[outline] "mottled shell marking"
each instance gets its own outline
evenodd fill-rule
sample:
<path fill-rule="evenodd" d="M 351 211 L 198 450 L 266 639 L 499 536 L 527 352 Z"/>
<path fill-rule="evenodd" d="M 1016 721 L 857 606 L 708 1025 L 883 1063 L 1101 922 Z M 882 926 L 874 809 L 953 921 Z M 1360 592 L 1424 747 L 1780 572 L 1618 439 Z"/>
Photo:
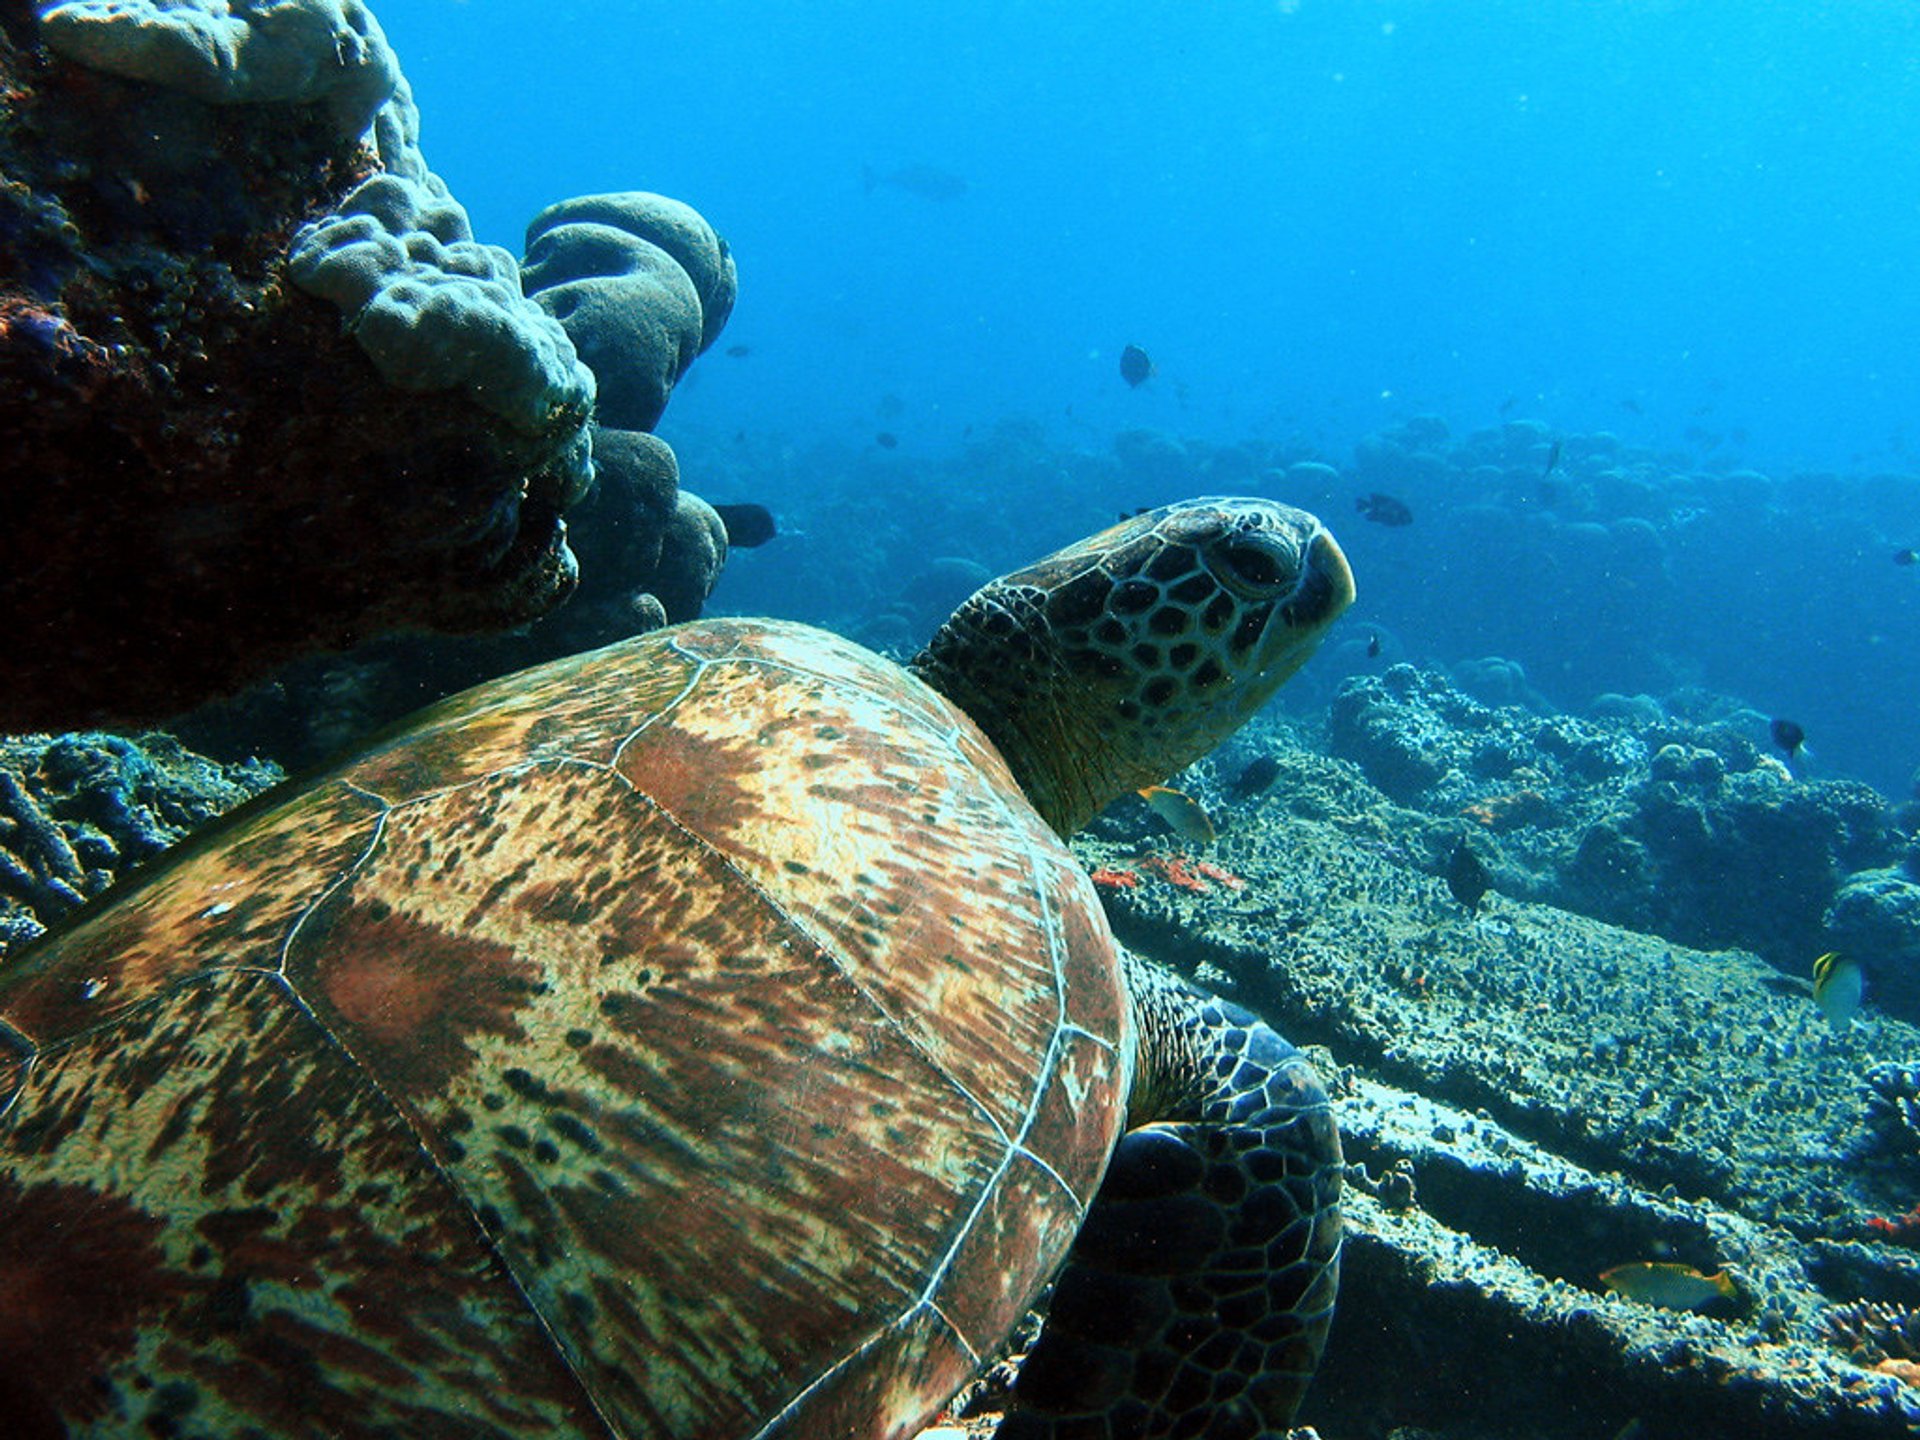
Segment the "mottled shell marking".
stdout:
<path fill-rule="evenodd" d="M 101 1377 L 100 1430 L 124 1426 L 157 1377 L 190 1377 L 203 1402 L 272 1430 L 333 1421 L 351 1433 L 574 1435 L 613 1425 L 652 1436 L 740 1436 L 787 1426 L 824 1435 L 886 1391 L 906 1414 L 957 1385 L 998 1342 L 1064 1253 L 1124 1118 L 1132 1037 L 1109 938 L 1083 872 L 1018 796 L 1000 758 L 963 715 L 903 672 L 821 632 L 766 622 L 711 621 L 572 658 L 447 701 L 330 777 L 254 810 L 0 979 L 12 1094 L 0 1141 L 0 1254 L 0 1292 L 63 1283 L 92 1339 L 82 1367 L 0 1318 L 0 1361 Z M 55 1205 L 78 1218 L 54 1278 L 24 1245 L 31 1216 Z M 326 1363 L 307 1381 L 275 1375 L 275 1337 Z M 122 1273 L 124 1298 L 87 1317 L 88 1280 Z M 70 1419 L 92 1401 L 19 1396 Z"/>

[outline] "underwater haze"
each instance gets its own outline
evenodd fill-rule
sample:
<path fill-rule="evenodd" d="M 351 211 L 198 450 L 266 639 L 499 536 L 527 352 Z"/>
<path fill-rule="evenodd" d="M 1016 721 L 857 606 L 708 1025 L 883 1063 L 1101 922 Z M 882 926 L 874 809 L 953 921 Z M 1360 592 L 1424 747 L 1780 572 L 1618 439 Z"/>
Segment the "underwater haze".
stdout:
<path fill-rule="evenodd" d="M 0 1194 L 0 1439 L 685 1440 L 1911 1440 L 1920 1435 L 1920 55 L 1920 0 L 41 0 L 0 5 Z"/>
<path fill-rule="evenodd" d="M 675 418 L 777 423 L 830 432 L 863 419 L 877 389 L 915 398 L 929 443 L 1009 410 L 1103 426 L 1154 423 L 1227 440 L 1281 426 L 1338 443 L 1423 410 L 1479 424 L 1510 402 L 1551 425 L 1667 444 L 1695 425 L 1728 435 L 1763 466 L 1884 464 L 1903 454 L 1920 389 L 1915 273 L 1920 12 L 1891 0 L 1804 6 L 1721 0 L 1651 3 L 1084 0 L 1071 4 L 711 0 L 699 7 L 392 0 L 378 8 L 423 106 L 427 151 L 486 238 L 518 250 L 525 221 L 555 196 L 641 186 L 688 199 L 733 242 L 743 293 L 728 336 L 752 343 L 764 363 L 681 398 Z M 923 166 L 965 179 L 953 200 L 862 186 L 862 174 Z M 1119 348 L 1134 339 L 1154 353 L 1164 385 L 1131 397 L 1110 384 Z"/>
<path fill-rule="evenodd" d="M 1331 513 L 1361 570 L 1361 611 L 1398 642 L 1387 657 L 1446 664 L 1501 655 L 1555 704 L 1702 685 L 1805 726 L 1811 763 L 1905 796 L 1920 758 L 1920 572 L 1890 559 L 1920 538 L 1912 420 L 1920 403 L 1919 156 L 1909 121 L 1920 109 L 1920 13 L 1905 4 L 1587 3 L 902 3 L 511 4 L 500 0 L 390 0 L 378 9 L 422 104 L 426 151 L 487 238 L 519 253 L 525 221 L 556 196 L 644 187 L 692 202 L 733 245 L 742 290 L 725 338 L 683 381 L 664 424 L 689 486 L 712 499 L 764 501 L 802 531 L 828 471 L 892 462 L 865 480 L 895 486 L 1014 417 L 1066 451 L 1105 452 L 1128 430 L 1195 445 L 1280 444 L 1350 471 L 1357 444 L 1417 416 L 1439 417 L 1457 440 L 1485 427 L 1532 423 L 1537 444 L 1510 458 L 1516 479 L 1561 437 L 1614 436 L 1659 493 L 1670 474 L 1763 472 L 1769 484 L 1619 498 L 1491 491 L 1468 463 L 1360 478 L 1415 505 L 1415 526 L 1379 532 L 1348 515 L 1351 485 L 1333 488 Z M 735 558 L 713 604 L 820 618 L 817 564 L 800 544 Z M 1501 538 L 1449 516 L 1479 502 L 1594 525 L 1638 517 L 1652 528 L 1612 538 L 1540 532 Z M 958 534 L 928 534 L 909 549 L 1009 564 L 1071 535 L 1082 517 L 1032 515 L 1027 553 L 981 553 Z M 724 449 L 725 445 L 847 446 L 845 467 L 820 454 L 775 475 Z M 1143 475 L 1087 512 L 1160 502 L 1208 476 Z M 958 483 L 1003 509 L 1033 503 L 1014 476 L 973 466 Z M 1115 367 L 1130 342 L 1152 355 L 1154 377 L 1129 389 Z M 1560 479 L 1582 481 L 1571 446 Z"/>

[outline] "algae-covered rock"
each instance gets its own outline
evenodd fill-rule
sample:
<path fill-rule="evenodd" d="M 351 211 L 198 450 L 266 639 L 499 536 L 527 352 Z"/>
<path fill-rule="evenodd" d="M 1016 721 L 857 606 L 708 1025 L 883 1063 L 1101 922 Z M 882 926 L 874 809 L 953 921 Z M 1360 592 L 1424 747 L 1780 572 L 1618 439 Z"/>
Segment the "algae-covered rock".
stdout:
<path fill-rule="evenodd" d="M 142 862 L 153 859 L 199 826 L 284 778 L 278 767 L 254 760 L 224 765 L 193 753 L 168 736 L 154 733 L 135 740 L 109 734 L 81 733 L 0 740 L 0 955 L 28 940 Z"/>
<path fill-rule="evenodd" d="M 1124 944 L 1260 1011 L 1330 1073 L 1350 1166 L 1343 1289 L 1326 1356 L 1300 1417 L 1328 1435 L 1384 1434 L 1383 1420 L 1459 1440 L 1496 1433 L 1577 1440 L 1641 1424 L 1649 1435 L 1735 1434 L 1781 1440 L 1907 1435 L 1920 1420 L 1920 1394 L 1839 1343 L 1828 1316 L 1864 1300 L 1920 1309 L 1920 1263 L 1889 1239 L 1920 1181 L 1920 1073 L 1908 1064 L 1869 1100 L 1865 1083 L 1887 1055 L 1920 1055 L 1920 1030 L 1879 1013 L 1844 1031 L 1828 1027 L 1806 991 L 1748 952 L 1697 950 L 1497 892 L 1469 911 L 1432 872 L 1433 841 L 1458 822 L 1395 806 L 1350 763 L 1315 754 L 1280 729 L 1255 730 L 1226 757 L 1179 777 L 1212 811 L 1221 838 L 1198 848 L 1150 832 L 1140 806 L 1115 814 L 1075 841 Z M 1646 1259 L 1732 1275 L 1735 1295 L 1702 1314 L 1662 1308 L 1610 1293 L 1600 1272 Z M 1263 789 L 1226 782 L 1255 744 L 1266 764 Z M 1882 1125 L 1906 1135 L 1897 1147 L 1875 1139 Z"/>
<path fill-rule="evenodd" d="M 246 103 L 325 104 L 342 138 L 358 138 L 393 92 L 399 76 L 399 64 L 372 14 L 360 0 L 66 0 L 41 8 L 42 33 L 53 51 L 92 68 L 186 94 L 212 104 Z"/>
<path fill-rule="evenodd" d="M 410 392 L 459 390 L 524 433 L 536 435 L 553 427 L 557 417 L 585 415 L 594 400 L 594 379 L 557 323 L 521 294 L 519 267 L 509 251 L 474 241 L 466 213 L 434 176 L 421 183 L 385 172 L 370 177 L 343 198 L 335 213 L 304 228 L 296 237 L 288 260 L 289 275 L 299 287 L 338 306 L 349 332 L 392 386 Z M 576 428 L 561 501 L 571 505 L 591 481 L 587 431 Z"/>
<path fill-rule="evenodd" d="M 1920 885 L 1900 869 L 1887 868 L 1857 872 L 1840 888 L 1824 918 L 1827 946 L 1858 960 L 1864 968 L 1873 1003 L 1920 1024 Z"/>
<path fill-rule="evenodd" d="M 559 320 L 599 382 L 599 424 L 643 432 L 656 425 L 675 386 L 697 355 L 717 337 L 733 305 L 737 282 L 730 250 L 692 207 L 646 191 L 576 197 L 545 208 L 528 226 L 524 267 L 525 293 Z"/>
<path fill-rule="evenodd" d="M 1629 703 L 1616 697 L 1587 720 L 1525 706 L 1481 704 L 1439 674 L 1396 664 L 1380 676 L 1348 681 L 1329 710 L 1329 746 L 1394 800 L 1483 835 L 1499 889 L 1703 948 L 1744 946 L 1798 976 L 1823 946 L 1826 913 L 1849 874 L 1894 862 L 1900 843 L 1886 802 L 1868 787 L 1845 781 L 1797 779 L 1745 734 L 1722 700 L 1682 696 L 1674 703 L 1701 716 L 1691 720 L 1653 702 Z"/>
<path fill-rule="evenodd" d="M 76 0 L 0 30 L 0 352 L 0 388 L 24 401 L 1 410 L 0 561 L 0 730 L 147 723 L 233 690 L 303 654 L 342 649 L 393 630 L 467 633 L 522 625 L 561 604 L 576 580 L 562 515 L 586 488 L 591 382 L 558 326 L 519 296 L 512 257 L 472 243 L 464 217 L 419 154 L 419 117 L 378 26 L 356 0 Z M 286 247 L 297 232 L 304 248 L 296 267 Z M 300 290 L 295 270 L 333 298 Z"/>

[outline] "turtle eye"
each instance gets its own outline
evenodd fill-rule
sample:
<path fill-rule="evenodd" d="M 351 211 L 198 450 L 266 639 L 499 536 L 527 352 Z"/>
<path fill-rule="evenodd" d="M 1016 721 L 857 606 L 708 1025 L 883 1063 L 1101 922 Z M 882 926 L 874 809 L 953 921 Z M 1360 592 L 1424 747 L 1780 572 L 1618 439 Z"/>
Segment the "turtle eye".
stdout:
<path fill-rule="evenodd" d="M 1276 591 L 1292 583 L 1294 577 L 1291 568 L 1272 546 L 1251 538 L 1244 538 L 1222 545 L 1216 553 L 1219 562 L 1230 578 L 1255 591 Z"/>

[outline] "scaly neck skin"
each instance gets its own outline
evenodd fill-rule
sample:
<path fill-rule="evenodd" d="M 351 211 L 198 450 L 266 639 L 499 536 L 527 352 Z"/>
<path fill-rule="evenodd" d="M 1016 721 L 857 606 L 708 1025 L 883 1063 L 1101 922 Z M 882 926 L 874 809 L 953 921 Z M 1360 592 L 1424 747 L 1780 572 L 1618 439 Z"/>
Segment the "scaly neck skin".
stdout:
<path fill-rule="evenodd" d="M 1087 683 L 1036 656 L 1010 657 L 979 632 L 980 611 L 967 606 L 946 623 L 908 668 L 970 717 L 999 750 L 1026 798 L 1062 839 L 1078 831 L 1118 795 L 1165 778 L 1112 751 L 1111 740 L 1093 732 L 1088 719 L 1099 707 L 1087 703 Z M 1068 705 L 1068 696 L 1077 696 L 1082 703 Z"/>

